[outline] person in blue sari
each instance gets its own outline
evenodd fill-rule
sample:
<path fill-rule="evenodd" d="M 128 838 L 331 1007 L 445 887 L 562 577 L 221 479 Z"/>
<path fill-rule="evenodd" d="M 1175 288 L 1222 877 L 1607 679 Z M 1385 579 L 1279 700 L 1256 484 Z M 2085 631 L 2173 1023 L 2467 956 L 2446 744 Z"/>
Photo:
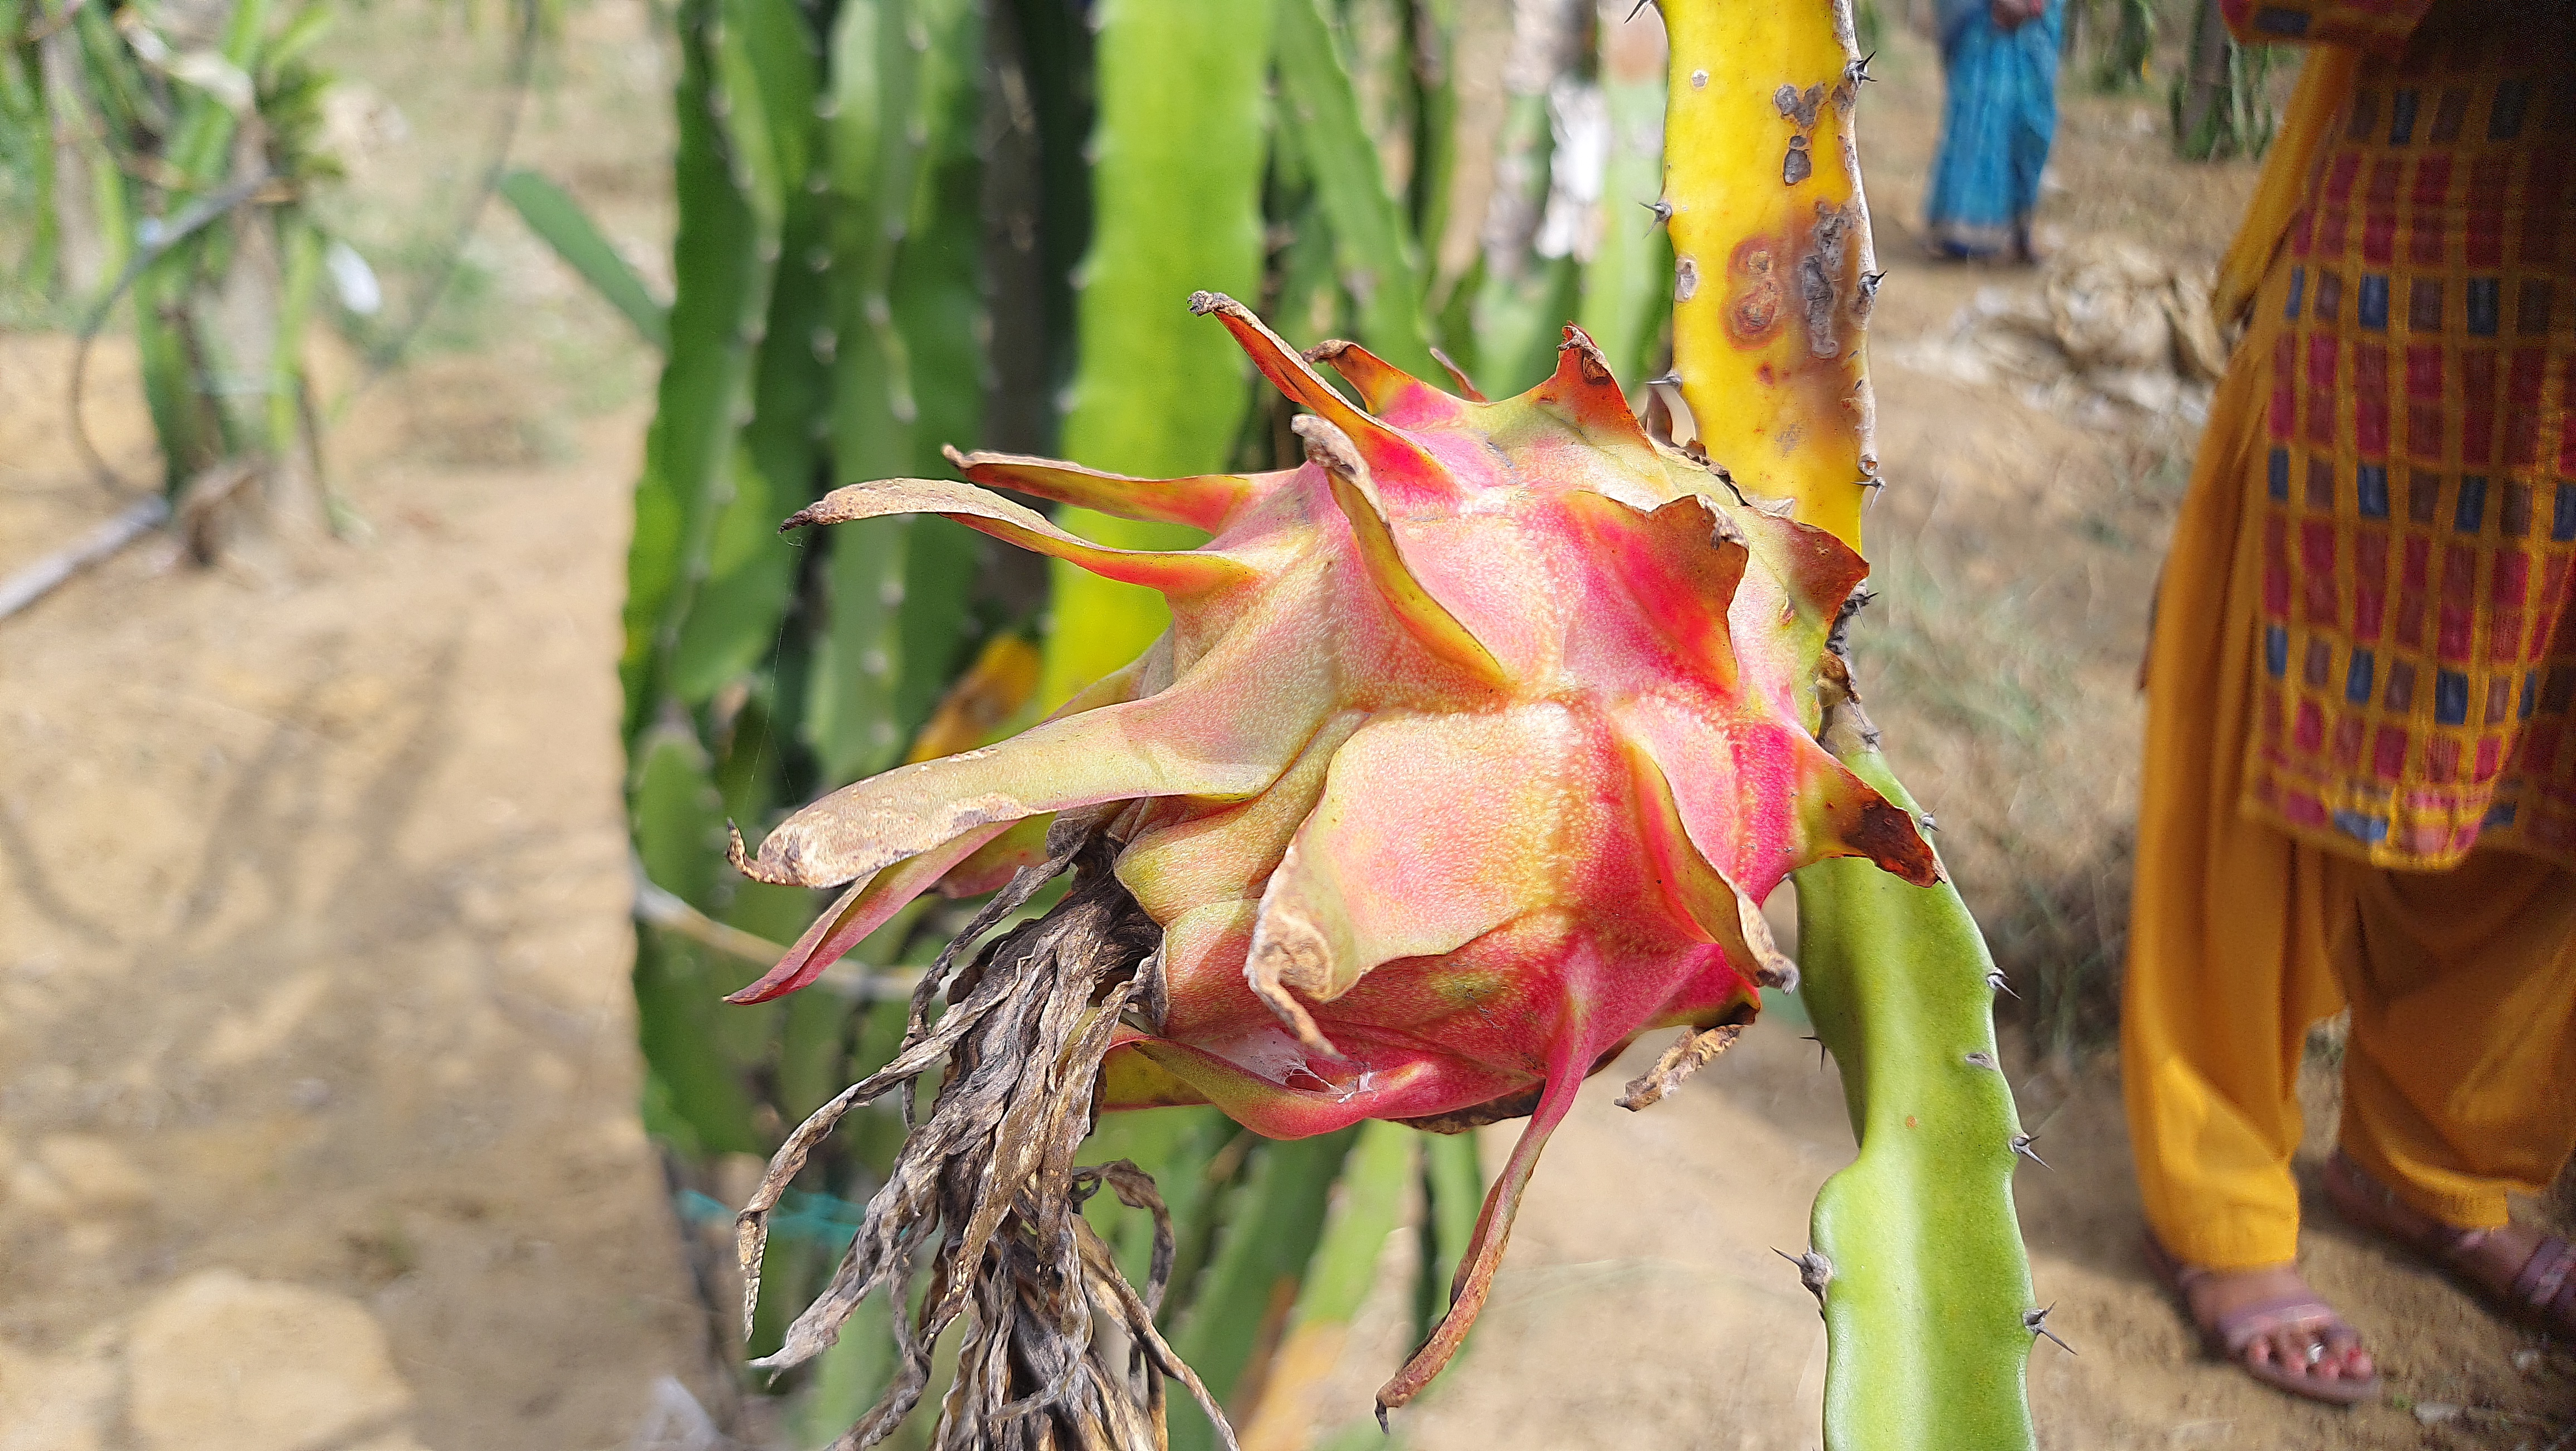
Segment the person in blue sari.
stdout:
<path fill-rule="evenodd" d="M 1934 250 L 1951 257 L 2034 260 L 2029 228 L 2056 122 L 2056 76 L 2060 53 L 2064 0 L 1939 0 L 1939 37 L 1947 83 L 1943 138 L 1926 195 L 1927 225 Z"/>

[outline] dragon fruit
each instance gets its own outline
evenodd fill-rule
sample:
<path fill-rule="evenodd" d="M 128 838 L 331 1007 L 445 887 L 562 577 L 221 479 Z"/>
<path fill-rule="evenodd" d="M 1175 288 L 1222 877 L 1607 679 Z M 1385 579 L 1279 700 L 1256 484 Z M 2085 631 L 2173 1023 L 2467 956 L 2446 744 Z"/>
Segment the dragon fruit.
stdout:
<path fill-rule="evenodd" d="M 1552 378 L 1505 402 L 1452 395 L 1341 341 L 1301 355 L 1231 298 L 1201 292 L 1191 307 L 1220 321 L 1300 414 L 1305 462 L 1277 472 L 1147 481 L 1007 454 L 954 455 L 969 483 L 904 478 L 843 487 L 787 527 L 929 512 L 1167 597 L 1174 625 L 1148 653 L 1016 738 L 862 780 L 796 813 L 735 864 L 754 879 L 816 887 L 854 884 L 741 1002 L 797 989 L 926 889 L 983 890 L 1036 857 L 1048 817 L 1086 821 L 1108 841 L 1117 882 L 1162 932 L 1154 983 L 1117 1025 L 1098 1082 L 1101 1108 L 1210 1103 L 1259 1134 L 1294 1139 L 1377 1117 L 1449 1131 L 1527 1114 L 1528 1126 L 1489 1195 L 1442 1325 L 1380 1398 L 1400 1406 L 1453 1354 L 1491 1282 L 1519 1195 L 1581 1082 L 1648 1029 L 1689 1029 L 1645 1098 L 1725 1044 L 1791 969 L 1770 942 L 1759 907 L 1789 872 L 1828 857 L 1859 856 L 1916 885 L 1941 877 L 1914 819 L 1848 770 L 1816 740 L 1827 636 L 1865 567 L 1843 541 L 1744 494 L 1702 456 L 1649 434 L 1589 338 L 1569 326 Z M 1106 549 L 979 485 L 1211 533 L 1203 548 L 1163 553 Z M 1333 367 L 1361 407 L 1315 371 Z"/>

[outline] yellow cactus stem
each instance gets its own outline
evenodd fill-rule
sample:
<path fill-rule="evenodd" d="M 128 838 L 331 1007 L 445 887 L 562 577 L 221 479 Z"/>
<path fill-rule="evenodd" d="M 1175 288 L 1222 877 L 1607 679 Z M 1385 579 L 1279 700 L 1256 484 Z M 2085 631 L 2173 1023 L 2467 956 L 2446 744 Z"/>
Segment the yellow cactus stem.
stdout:
<path fill-rule="evenodd" d="M 1661 6 L 1671 45 L 1663 204 L 1675 252 L 1674 355 L 1679 388 L 1707 456 L 1749 494 L 1794 500 L 1797 520 L 1827 529 L 1858 551 L 1863 497 L 1875 479 L 1874 406 L 1864 370 L 1863 335 L 1878 277 L 1852 126 L 1864 67 L 1856 49 L 1848 0 L 1718 4 L 1671 0 Z"/>
<path fill-rule="evenodd" d="M 1807 1251 L 1790 1257 L 1829 1326 L 1823 1437 L 1828 1451 L 2025 1450 L 2035 1444 L 2023 1378 L 2031 1340 L 2041 1327 L 2010 1192 L 2015 1156 L 2028 1146 L 1998 1064 L 1991 1010 L 1994 965 L 1955 887 L 1818 864 L 1796 872 L 1805 1004 L 1840 1070 L 1861 1154 L 1819 1191 Z M 1675 378 L 1707 459 L 1749 494 L 1791 501 L 1797 520 L 1831 532 L 1859 552 L 1861 513 L 1877 467 L 1862 343 L 1878 280 L 1852 128 L 1865 66 L 1855 49 L 1848 0 L 1661 0 L 1672 52 L 1663 203 L 1676 253 Z M 1856 602 L 1847 602 L 1813 678 L 1824 709 L 1818 734 L 1833 756 L 1909 817 L 1917 810 L 1890 772 L 1852 686 L 1838 631 Z"/>

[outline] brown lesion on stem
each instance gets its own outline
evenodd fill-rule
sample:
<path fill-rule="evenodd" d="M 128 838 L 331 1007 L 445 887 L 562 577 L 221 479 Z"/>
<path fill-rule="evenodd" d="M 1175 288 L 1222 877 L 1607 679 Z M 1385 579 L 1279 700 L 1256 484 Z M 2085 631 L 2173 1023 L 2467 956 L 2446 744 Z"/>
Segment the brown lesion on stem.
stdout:
<path fill-rule="evenodd" d="M 1880 750 L 1881 735 L 1862 706 L 1851 671 L 1845 639 L 1851 620 L 1872 596 L 1857 588 L 1838 610 L 1819 663 L 1816 686 L 1822 714 L 1816 736 L 1830 754 L 1847 763 L 1859 754 Z M 1920 834 L 1927 822 L 1918 822 L 1893 803 L 1881 798 L 1864 807 L 1859 820 L 1843 832 L 1846 843 L 1868 854 L 1920 846 L 1930 862 L 1931 882 L 1948 881 L 1946 870 Z"/>
<path fill-rule="evenodd" d="M 1847 638 L 1852 619 L 1874 598 L 1866 589 L 1856 589 L 1839 606 L 1819 662 L 1816 687 L 1822 716 L 1816 737 L 1836 759 L 1849 761 L 1855 753 L 1879 750 L 1881 735 L 1862 707 L 1857 686 L 1850 668 Z"/>

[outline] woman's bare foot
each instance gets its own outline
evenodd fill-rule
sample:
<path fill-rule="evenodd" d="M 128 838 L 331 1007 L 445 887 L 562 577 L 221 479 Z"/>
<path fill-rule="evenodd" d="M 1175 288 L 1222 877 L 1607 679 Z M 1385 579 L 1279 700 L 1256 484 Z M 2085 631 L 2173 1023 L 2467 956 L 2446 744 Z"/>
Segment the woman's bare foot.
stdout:
<path fill-rule="evenodd" d="M 2382 1390 L 2375 1364 L 2354 1331 L 2308 1287 L 2291 1263 L 2237 1270 L 2218 1270 L 2180 1263 L 2150 1236 L 2145 1247 L 2160 1278 L 2180 1299 L 2209 1352 L 2233 1362 L 2262 1383 L 2314 1400 L 2343 1404 L 2376 1398 Z"/>
<path fill-rule="evenodd" d="M 2348 1222 L 2395 1242 L 2444 1267 L 2511 1312 L 2560 1334 L 2576 1335 L 2576 1248 L 2531 1226 L 2513 1224 L 2486 1230 L 2462 1230 L 2411 1208 L 2339 1151 L 2329 1162 L 2324 1176 L 2329 1197 Z"/>

